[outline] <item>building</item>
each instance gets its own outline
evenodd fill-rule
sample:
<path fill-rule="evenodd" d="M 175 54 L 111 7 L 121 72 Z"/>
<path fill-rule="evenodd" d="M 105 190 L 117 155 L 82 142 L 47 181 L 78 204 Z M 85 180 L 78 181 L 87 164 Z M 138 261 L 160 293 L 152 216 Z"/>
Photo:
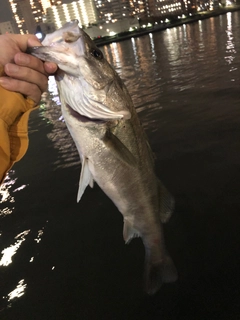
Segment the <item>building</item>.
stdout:
<path fill-rule="evenodd" d="M 122 19 L 133 16 L 133 11 L 129 0 L 113 0 L 109 1 L 103 0 L 104 1 L 96 0 L 95 1 L 95 5 L 97 10 L 99 23 L 100 22 L 102 23 L 107 22 L 105 23 L 111 22 L 115 22 Z"/>
<path fill-rule="evenodd" d="M 179 16 L 181 16 L 183 13 L 183 4 L 182 0 L 149 0 L 149 10 L 152 17 L 159 17 L 163 19 L 168 18 Z M 185 0 L 187 1 L 189 0 Z"/>
<path fill-rule="evenodd" d="M 38 2 L 41 2 L 41 6 L 42 6 L 43 13 L 46 13 L 46 9 L 52 5 L 54 1 L 48 0 L 42 0 Z"/>
<path fill-rule="evenodd" d="M 137 17 L 141 21 L 153 21 L 162 20 L 173 17 L 180 16 L 185 12 L 189 11 L 189 3 L 196 0 L 110 0 L 112 1 L 104 0 L 95 0 L 95 3 L 98 14 L 98 18 L 100 22 L 105 23 L 115 22 L 126 18 L 133 17 Z M 185 11 L 185 6 L 187 7 Z"/>
<path fill-rule="evenodd" d="M 60 0 L 9 0 L 10 5 L 13 13 L 14 18 L 20 33 L 22 34 L 27 33 L 35 33 L 38 24 L 42 23 L 44 16 L 48 6 L 50 6 L 53 4 L 60 4 L 63 2 Z"/>
<path fill-rule="evenodd" d="M 92 24 L 118 23 L 120 27 L 128 19 L 137 18 L 142 24 L 146 22 L 151 22 L 174 18 L 196 11 L 196 0 L 80 0 L 62 4 L 62 0 L 9 0 L 16 23 L 20 33 L 35 33 L 38 26 L 43 23 L 54 24 L 56 30 L 66 22 L 73 19 L 78 19 L 81 26 L 88 26 Z M 120 29 L 117 26 L 112 29 Z"/>
<path fill-rule="evenodd" d="M 97 38 L 107 36 L 112 36 L 116 34 L 128 31 L 132 31 L 139 28 L 139 23 L 137 18 L 126 18 L 113 22 L 105 23 L 97 25 L 92 25 L 87 28 L 85 28 L 85 30 L 91 38 Z"/>
<path fill-rule="evenodd" d="M 138 19 L 142 19 L 146 18 L 151 15 L 150 14 L 148 4 L 148 2 L 143 0 L 144 1 L 140 1 L 132 0 L 128 2 L 130 2 L 130 6 L 132 14 L 138 18 Z"/>
<path fill-rule="evenodd" d="M 197 12 L 197 0 L 182 0 L 183 4 L 183 12 L 184 14 L 195 13 Z M 217 0 L 218 6 L 219 8 L 219 4 Z"/>
<path fill-rule="evenodd" d="M 46 15 L 47 8 L 52 7 L 50 6 L 54 6 L 61 5 L 62 4 L 62 0 L 39 0 L 39 3 L 40 1 L 43 9 L 43 11 Z"/>
<path fill-rule="evenodd" d="M 29 0 L 9 0 L 16 23 L 20 33 L 22 34 L 27 33 L 34 33 L 34 32 L 36 28 L 36 23 Z"/>
<path fill-rule="evenodd" d="M 182 15 L 183 11 L 183 0 L 152 0 L 134 1 L 135 0 L 131 1 L 133 6 L 134 6 L 134 11 L 136 12 L 140 19 L 145 20 L 156 20 L 170 18 L 174 16 L 177 16 Z"/>
<path fill-rule="evenodd" d="M 95 9 L 94 0 L 82 0 L 78 1 L 75 1 L 71 3 L 54 6 L 47 8 L 46 13 L 46 23 L 54 23 L 56 29 L 60 28 L 62 25 L 71 20 L 77 19 L 80 26 L 87 26 L 91 24 L 96 24 L 98 19 L 97 18 L 96 7 Z"/>
<path fill-rule="evenodd" d="M 12 33 L 16 33 L 16 32 L 15 28 L 16 29 L 14 25 L 11 21 L 8 21 L 0 23 L 0 34 Z"/>

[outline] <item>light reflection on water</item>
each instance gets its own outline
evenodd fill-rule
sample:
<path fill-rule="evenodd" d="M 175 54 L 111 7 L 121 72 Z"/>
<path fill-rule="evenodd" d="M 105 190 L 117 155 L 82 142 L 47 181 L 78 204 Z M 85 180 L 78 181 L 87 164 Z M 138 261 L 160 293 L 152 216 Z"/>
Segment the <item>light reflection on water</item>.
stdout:
<path fill-rule="evenodd" d="M 10 214 L 12 213 L 15 207 L 14 208 L 15 199 L 13 193 L 20 191 L 26 188 L 28 186 L 26 185 L 22 185 L 14 189 L 13 189 L 15 182 L 16 184 L 17 179 L 18 178 L 14 177 L 16 175 L 15 170 L 10 170 L 7 175 L 4 181 L 4 182 L 0 187 L 0 218 Z"/>
<path fill-rule="evenodd" d="M 6 248 L 2 250 L 2 257 L 0 261 L 0 266 L 7 266 L 12 263 L 12 258 L 20 247 L 22 243 L 26 240 L 26 236 L 29 234 L 30 230 L 26 230 L 15 236 L 14 240 L 15 238 L 17 241 L 13 244 Z"/>
<path fill-rule="evenodd" d="M 14 196 L 10 194 L 12 190 L 11 190 L 17 179 L 18 178 L 11 178 L 12 175 L 14 175 L 14 170 L 11 170 L 7 175 L 5 179 L 3 184 L 0 187 L 0 218 L 10 214 L 13 212 L 14 208 L 13 204 L 15 201 Z M 26 186 L 22 186 L 23 189 Z M 14 190 L 17 191 L 19 190 Z"/>
<path fill-rule="evenodd" d="M 26 230 L 25 230 L 18 234 L 14 237 L 15 242 L 9 246 L 4 248 L 1 252 L 2 258 L 1 256 L 0 262 L 0 270 L 2 269 L 1 268 L 5 268 L 14 263 L 13 257 L 15 256 L 23 243 L 27 240 L 27 236 L 31 233 L 30 229 Z M 19 298 L 25 293 L 27 285 L 24 279 L 23 279 L 18 282 L 18 283 L 15 289 L 14 289 L 2 298 L 5 299 L 9 302 L 14 299 Z M 41 240 L 44 232 L 44 227 L 37 232 L 37 237 L 33 239 L 38 245 Z M 35 257 L 33 256 L 29 259 L 29 263 L 33 262 Z M 7 307 L 11 307 L 13 305 L 9 304 L 8 303 Z M 53 265 L 52 270 L 56 269 Z"/>
<path fill-rule="evenodd" d="M 51 129 L 47 136 L 52 142 L 54 147 L 58 152 L 58 159 L 53 163 L 55 171 L 60 168 L 65 168 L 75 166 L 79 166 L 80 162 L 79 156 L 74 143 L 67 129 L 63 118 L 61 112 L 61 106 L 58 92 L 57 87 L 55 80 L 52 75 L 49 79 L 49 83 L 48 92 L 43 94 L 41 106 L 38 111 L 41 120 L 34 118 L 30 118 L 29 125 L 29 130 L 30 134 L 36 131 L 40 131 L 48 124 Z"/>
<path fill-rule="evenodd" d="M 15 289 L 11 291 L 8 295 L 3 297 L 5 300 L 6 298 L 8 302 L 9 302 L 14 299 L 19 298 L 24 294 L 27 286 L 27 284 L 25 284 L 24 279 L 23 279 L 19 281 Z M 7 306 L 10 307 L 11 307 L 11 303 L 10 305 Z"/>
<path fill-rule="evenodd" d="M 38 243 L 41 241 L 41 238 L 43 234 L 44 226 L 40 231 L 39 229 L 37 236 L 34 240 L 35 241 Z"/>
<path fill-rule="evenodd" d="M 42 109 L 41 116 L 47 123 L 51 123 L 53 127 L 51 131 L 47 136 L 53 142 L 53 146 L 59 151 L 59 158 L 54 164 L 56 169 L 59 168 L 65 168 L 73 166 L 79 165 L 80 161 L 75 145 L 67 129 L 63 118 L 61 112 L 59 95 L 57 90 L 57 86 L 55 80 L 52 75 L 49 79 L 49 92 L 44 97 L 44 101 L 45 105 Z"/>
<path fill-rule="evenodd" d="M 13 214 L 16 204 L 14 193 L 18 193 L 25 189 L 28 186 L 24 184 L 16 187 L 17 182 L 18 178 L 16 177 L 17 173 L 15 170 L 10 170 L 0 188 L 0 219 L 3 219 L 12 214 Z M 22 245 L 27 239 L 32 230 L 28 229 L 22 231 L 12 238 L 6 237 L 9 230 L 4 230 L 4 229 L 0 231 L 0 237 L 3 238 L 1 243 L 0 250 L 0 270 L 5 269 L 14 263 L 14 258 L 19 252 Z M 12 301 L 21 297 L 25 293 L 27 285 L 24 279 L 17 282 L 17 284 L 15 288 L 6 295 L 5 294 L 2 298 L 8 302 L 7 307 L 12 307 Z M 44 231 L 44 226 L 38 231 L 34 240 L 37 244 L 41 241 Z M 31 263 L 34 259 L 33 255 L 29 261 Z"/>
<path fill-rule="evenodd" d="M 228 13 L 227 14 L 227 28 L 226 32 L 227 36 L 226 47 L 226 54 L 225 59 L 228 64 L 231 65 L 229 70 L 229 72 L 233 72 L 238 70 L 237 69 L 234 65 L 233 67 L 232 65 L 234 62 L 235 57 L 237 53 L 235 49 L 234 38 L 232 30 L 232 15 Z M 231 80 L 231 81 L 235 81 L 235 80 L 234 76 Z"/>
<path fill-rule="evenodd" d="M 18 178 L 11 179 L 10 176 L 15 171 L 11 170 L 7 175 L 5 179 L 3 184 L 1 185 L 0 190 L 0 196 L 1 194 L 0 203 L 2 203 L 7 201 L 10 202 L 14 202 L 14 200 L 13 196 L 10 196 L 10 190 L 15 183 L 17 179 Z"/>

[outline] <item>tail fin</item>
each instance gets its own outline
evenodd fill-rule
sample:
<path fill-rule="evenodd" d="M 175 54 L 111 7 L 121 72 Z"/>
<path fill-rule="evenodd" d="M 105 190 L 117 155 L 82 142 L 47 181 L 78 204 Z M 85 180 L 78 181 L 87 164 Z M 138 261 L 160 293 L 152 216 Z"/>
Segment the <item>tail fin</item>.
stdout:
<path fill-rule="evenodd" d="M 150 259 L 146 259 L 145 280 L 145 288 L 146 292 L 150 295 L 154 294 L 159 290 L 163 283 L 167 283 L 174 282 L 177 280 L 178 276 L 176 268 L 170 256 L 166 255 L 164 262 L 158 263 L 159 264 L 154 263 L 154 265 Z"/>

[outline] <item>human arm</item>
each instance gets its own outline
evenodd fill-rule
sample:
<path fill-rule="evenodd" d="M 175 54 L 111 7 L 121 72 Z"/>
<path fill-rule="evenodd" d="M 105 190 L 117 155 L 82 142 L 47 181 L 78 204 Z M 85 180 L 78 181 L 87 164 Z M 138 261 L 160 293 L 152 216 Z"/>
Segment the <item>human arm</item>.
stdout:
<path fill-rule="evenodd" d="M 14 163 L 22 158 L 26 151 L 28 146 L 28 118 L 30 113 L 40 100 L 42 92 L 46 91 L 47 87 L 48 75 L 55 72 L 57 68 L 56 64 L 48 63 L 44 63 L 40 60 L 25 53 L 28 46 L 40 45 L 39 41 L 33 35 L 0 35 L 0 64 L 0 184 L 1 184 L 7 171 L 11 168 Z"/>

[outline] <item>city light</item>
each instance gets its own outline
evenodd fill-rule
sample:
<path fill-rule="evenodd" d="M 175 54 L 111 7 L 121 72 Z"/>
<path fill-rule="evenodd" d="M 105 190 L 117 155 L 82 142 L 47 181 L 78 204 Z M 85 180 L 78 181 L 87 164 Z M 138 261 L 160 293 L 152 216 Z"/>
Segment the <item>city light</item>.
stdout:
<path fill-rule="evenodd" d="M 38 39 L 41 40 L 43 37 L 42 33 L 39 32 L 35 34 Z"/>
<path fill-rule="evenodd" d="M 83 0 L 81 1 L 75 1 L 71 3 L 55 6 L 54 6 L 47 8 L 46 19 L 48 23 L 53 23 L 57 27 L 55 28 L 60 28 L 63 24 L 71 20 L 75 20 L 76 18 L 79 22 L 79 26 L 88 26 L 89 24 L 96 23 L 97 21 L 97 17 L 95 9 L 93 0 L 89 1 L 90 0 Z"/>
<path fill-rule="evenodd" d="M 219 7 L 219 3 L 214 0 L 211 0 L 210 4 L 201 0 L 196 5 L 196 0 L 126 0 L 122 1 L 118 0 L 80 0 L 62 4 L 62 0 L 26 0 L 22 1 L 16 0 L 9 0 L 16 23 L 20 33 L 36 33 L 37 27 L 44 23 L 55 26 L 56 29 L 61 27 L 65 22 L 75 19 L 79 20 L 79 25 L 89 29 L 90 33 L 94 34 L 93 30 L 95 26 L 102 31 L 101 36 L 106 32 L 106 28 L 100 28 L 99 25 L 109 25 L 108 29 L 117 33 L 135 29 L 135 25 L 132 25 L 131 20 L 135 19 L 138 20 L 143 28 L 150 27 L 159 23 L 172 21 L 172 19 L 184 19 L 198 11 L 214 10 L 215 8 Z M 232 0 L 223 0 L 227 6 L 232 5 Z"/>

